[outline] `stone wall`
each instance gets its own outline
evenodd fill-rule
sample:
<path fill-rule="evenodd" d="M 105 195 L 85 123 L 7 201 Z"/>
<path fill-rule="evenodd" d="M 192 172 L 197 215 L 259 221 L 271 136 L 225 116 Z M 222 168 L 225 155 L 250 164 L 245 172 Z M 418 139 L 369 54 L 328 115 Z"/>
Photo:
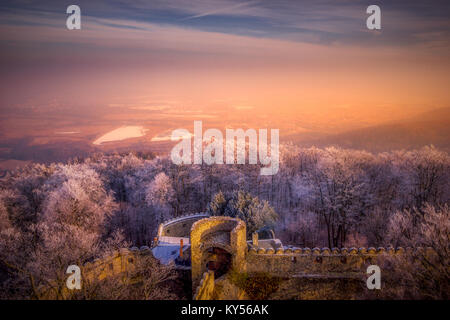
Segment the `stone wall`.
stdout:
<path fill-rule="evenodd" d="M 253 247 L 248 251 L 247 260 L 247 273 L 250 278 L 262 274 L 280 279 L 280 287 L 267 299 L 356 299 L 366 289 L 367 267 L 373 264 L 379 264 L 383 258 L 389 255 L 402 254 L 406 252 L 411 252 L 412 248 L 382 248 L 344 248 L 331 250 L 327 248 L 287 248 L 269 249 Z"/>
<path fill-rule="evenodd" d="M 212 300 L 214 295 L 215 284 L 214 273 L 213 271 L 208 271 L 210 272 L 205 272 L 198 286 L 194 295 L 193 300 Z"/>
<path fill-rule="evenodd" d="M 231 267 L 241 270 L 245 270 L 246 266 L 245 258 L 247 249 L 246 236 L 246 227 L 244 222 L 239 219 L 228 217 L 217 216 L 200 220 L 194 223 L 191 230 L 191 261 L 192 283 L 193 291 L 197 288 L 200 282 L 202 276 L 206 270 L 206 266 L 203 260 L 205 251 L 213 247 L 218 247 L 230 253 L 232 257 L 231 263 Z"/>
<path fill-rule="evenodd" d="M 192 225 L 198 220 L 209 216 L 208 214 L 200 213 L 196 213 L 194 214 L 184 215 L 167 221 L 160 225 L 158 232 L 158 237 L 189 237 Z"/>
<path fill-rule="evenodd" d="M 222 216 L 209 217 L 205 214 L 194 214 L 176 218 L 161 224 L 158 233 L 161 242 L 166 238 L 169 243 L 173 240 L 177 245 L 182 236 L 184 245 L 190 245 L 191 271 L 192 288 L 195 300 L 216 299 L 241 299 L 247 297 L 242 288 L 235 286 L 230 275 L 232 270 L 243 274 L 252 279 L 263 274 L 280 280 L 280 286 L 270 299 L 293 299 L 338 297 L 345 299 L 354 298 L 356 290 L 363 285 L 367 276 L 366 271 L 368 266 L 379 262 L 380 257 L 408 252 L 411 248 L 345 248 L 312 248 L 284 247 L 278 239 L 258 240 L 257 235 L 253 235 L 253 241 L 246 242 L 246 224 L 240 219 Z M 81 266 L 83 282 L 103 279 L 107 277 L 123 274 L 126 280 L 140 256 L 152 254 L 150 247 L 135 248 L 128 249 L 122 249 L 103 259 L 97 259 Z M 211 257 L 211 248 L 217 258 L 217 250 L 227 257 L 226 264 L 230 268 L 219 278 L 215 280 L 214 271 L 208 271 L 206 263 Z M 222 274 L 216 273 L 217 278 Z"/>
<path fill-rule="evenodd" d="M 358 249 L 354 248 L 348 249 L 335 249 L 332 251 L 327 248 L 319 249 L 300 248 L 286 249 L 280 248 L 275 251 L 274 249 L 254 248 L 249 250 L 247 258 L 247 273 L 265 272 L 278 277 L 304 276 L 319 277 L 325 275 L 330 277 L 334 276 L 344 278 L 358 277 L 363 271 L 364 275 L 368 265 L 376 264 L 378 255 L 383 254 L 393 254 L 403 252 L 402 248 L 395 250 L 392 247 L 387 250 L 383 248 L 376 249 L 372 248 L 367 249 L 363 248 Z"/>
<path fill-rule="evenodd" d="M 125 279 L 127 279 L 128 273 L 132 271 L 138 259 L 145 255 L 151 254 L 149 247 L 145 246 L 140 248 L 134 247 L 130 249 L 124 248 L 114 252 L 110 255 L 104 258 L 85 263 L 84 265 L 80 266 L 81 274 L 82 287 L 85 287 L 91 283 L 110 277 L 123 274 Z M 70 297 L 72 292 L 65 286 L 65 282 L 59 284 L 55 282 L 37 289 L 41 299 L 66 299 Z"/>
<path fill-rule="evenodd" d="M 82 276 L 84 281 L 96 279 L 101 280 L 107 277 L 114 276 L 120 274 L 125 274 L 132 270 L 137 260 L 143 255 L 147 255 L 151 254 L 150 247 L 144 246 L 139 249 L 137 247 L 133 247 L 130 249 L 124 248 L 118 251 L 113 252 L 111 255 L 103 259 L 96 259 L 92 262 L 88 262 L 81 267 Z"/>

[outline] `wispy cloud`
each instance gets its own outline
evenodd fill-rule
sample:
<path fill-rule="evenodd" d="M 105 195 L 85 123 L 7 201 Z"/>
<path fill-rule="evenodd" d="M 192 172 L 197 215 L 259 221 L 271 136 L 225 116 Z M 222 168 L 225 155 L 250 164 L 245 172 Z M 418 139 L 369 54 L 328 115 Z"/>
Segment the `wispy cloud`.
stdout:
<path fill-rule="evenodd" d="M 138 22 L 167 26 L 194 29 L 201 31 L 269 38 L 275 38 L 293 41 L 326 44 L 351 44 L 383 46 L 398 46 L 417 43 L 426 43 L 428 39 L 417 34 L 433 34 L 433 45 L 446 45 L 450 29 L 448 17 L 450 13 L 450 2 L 443 0 L 413 0 L 406 2 L 379 0 L 378 4 L 382 7 L 382 35 L 365 30 L 366 8 L 369 2 L 364 0 L 339 1 L 329 0 L 314 1 L 300 0 L 249 0 L 245 1 L 231 0 L 157 0 L 147 1 L 137 0 L 121 1 L 99 0 L 95 1 L 78 0 L 83 16 L 92 18 L 128 21 L 117 26 L 119 28 L 127 28 Z M 20 18 L 12 22 L 8 14 L 32 14 L 43 16 L 54 14 L 58 23 L 65 18 L 65 8 L 63 2 L 48 0 L 31 0 L 23 1 L 3 0 L 0 4 L 1 24 L 19 24 Z M 22 24 L 30 23 L 22 18 Z"/>
<path fill-rule="evenodd" d="M 215 10 L 211 10 L 194 15 L 181 19 L 182 21 L 184 20 L 188 20 L 195 19 L 208 16 L 221 14 L 223 15 L 227 15 L 242 14 L 242 11 L 237 9 L 240 9 L 244 7 L 248 8 L 258 3 L 260 1 L 246 1 L 248 2 L 243 2 L 237 3 L 233 5 L 216 9 Z"/>

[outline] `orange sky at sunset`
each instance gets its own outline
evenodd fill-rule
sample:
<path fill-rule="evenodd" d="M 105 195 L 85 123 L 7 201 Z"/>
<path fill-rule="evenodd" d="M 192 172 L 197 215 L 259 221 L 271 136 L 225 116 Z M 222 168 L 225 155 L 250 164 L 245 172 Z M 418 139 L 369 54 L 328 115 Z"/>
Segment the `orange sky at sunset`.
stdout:
<path fill-rule="evenodd" d="M 263 0 L 236 5 L 235 0 L 192 1 L 190 6 L 179 0 L 143 2 L 130 1 L 125 7 L 101 0 L 95 3 L 80 1 L 82 9 L 82 30 L 68 30 L 65 26 L 65 7 L 51 2 L 12 3 L 0 16 L 2 23 L 0 62 L 0 110 L 3 116 L 0 120 L 0 158 L 28 159 L 35 156 L 30 146 L 40 147 L 52 144 L 57 151 L 68 142 L 82 144 L 81 150 L 89 150 L 100 137 L 123 126 L 144 128 L 146 135 L 129 148 L 155 149 L 144 144 L 159 140 L 176 128 L 191 128 L 194 120 L 202 120 L 205 127 L 280 128 L 280 136 L 315 144 L 319 138 L 325 141 L 329 135 L 416 118 L 431 110 L 450 107 L 448 76 L 450 72 L 450 25 L 447 16 L 441 11 L 414 1 L 408 6 L 390 2 L 381 4 L 383 14 L 381 30 L 368 30 L 365 25 L 366 6 L 359 2 L 346 2 L 340 5 L 333 2 L 281 1 L 275 3 Z M 443 134 L 433 131 L 434 125 L 428 125 L 432 133 L 422 133 L 428 137 L 439 137 Z M 386 140 L 390 141 L 398 133 L 388 133 Z M 408 127 L 412 132 L 419 126 L 415 123 Z M 76 132 L 72 134 L 58 134 L 58 132 Z M 404 136 L 412 136 L 409 130 Z"/>
<path fill-rule="evenodd" d="M 75 99 L 79 102 L 94 103 L 112 103 L 117 99 L 124 100 L 138 96 L 160 96 L 179 101 L 187 107 L 211 108 L 213 101 L 221 100 L 228 101 L 229 105 L 250 105 L 257 110 L 295 112 L 300 109 L 337 107 L 357 108 L 361 111 L 384 106 L 401 109 L 403 114 L 420 109 L 430 109 L 449 105 L 450 96 L 447 86 L 450 63 L 448 59 L 443 59 L 446 47 L 437 49 L 427 42 L 402 46 L 384 46 L 380 44 L 366 45 L 333 43 L 325 45 L 274 39 L 225 34 L 140 23 L 133 24 L 138 30 L 125 29 L 100 25 L 94 19 L 85 23 L 85 29 L 80 33 L 71 33 L 62 28 L 48 27 L 12 27 L 1 35 L 3 41 L 13 41 L 16 49 L 44 42 L 52 43 L 69 41 L 74 44 L 67 47 L 51 47 L 38 46 L 32 51 L 23 50 L 13 57 L 8 55 L 9 51 L 2 54 L 2 60 L 14 60 L 19 68 L 5 67 L 10 74 L 7 82 L 3 77 L 2 89 L 11 92 L 8 88 L 13 82 L 15 89 L 28 88 L 40 98 Z M 58 68 L 64 68 L 64 72 L 59 72 Z"/>

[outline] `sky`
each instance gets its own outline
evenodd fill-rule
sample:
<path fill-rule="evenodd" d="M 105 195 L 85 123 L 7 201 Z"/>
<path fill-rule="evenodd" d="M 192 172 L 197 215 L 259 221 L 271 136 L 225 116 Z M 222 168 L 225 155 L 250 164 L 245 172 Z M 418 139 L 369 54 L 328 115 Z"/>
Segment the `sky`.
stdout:
<path fill-rule="evenodd" d="M 276 115 L 281 112 L 294 115 L 321 110 L 337 113 L 350 109 L 368 117 L 386 117 L 386 112 L 407 114 L 417 111 L 449 106 L 448 76 L 450 71 L 450 1 L 378 1 L 382 15 L 382 30 L 366 29 L 366 9 L 373 1 L 321 1 L 253 0 L 247 1 L 225 0 L 133 0 L 65 1 L 3 0 L 0 4 L 0 110 L 14 110 L 28 104 L 37 104 L 44 109 L 47 102 L 56 100 L 63 104 L 91 105 L 94 111 L 97 106 L 168 107 L 190 109 L 230 108 L 234 110 L 247 110 Z M 67 30 L 65 23 L 67 18 L 66 9 L 71 4 L 80 5 L 82 15 L 82 30 Z"/>

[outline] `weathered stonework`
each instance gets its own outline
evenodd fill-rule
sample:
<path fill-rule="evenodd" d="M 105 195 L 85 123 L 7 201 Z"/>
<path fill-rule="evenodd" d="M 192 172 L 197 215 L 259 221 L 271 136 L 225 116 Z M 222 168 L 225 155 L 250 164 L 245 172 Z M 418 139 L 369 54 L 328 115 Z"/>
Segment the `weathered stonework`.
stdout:
<path fill-rule="evenodd" d="M 214 272 L 210 271 L 209 272 L 205 272 L 196 290 L 194 295 L 193 300 L 211 300 L 213 299 L 214 291 L 215 287 Z"/>
<path fill-rule="evenodd" d="M 135 247 L 129 249 L 124 248 L 114 252 L 104 259 L 96 259 L 91 262 L 88 262 L 81 266 L 80 266 L 82 278 L 82 287 L 83 287 L 97 280 L 101 280 L 118 275 L 123 275 L 124 279 L 128 279 L 128 275 L 132 271 L 138 260 L 145 256 L 151 255 L 150 247 L 144 246 L 139 249 Z M 62 292 L 57 292 L 54 290 L 59 290 L 56 282 L 54 285 L 44 286 L 38 289 L 41 299 L 58 299 L 58 294 L 62 294 L 62 298 L 70 298 L 71 292 L 65 287 L 61 287 Z"/>
<path fill-rule="evenodd" d="M 247 248 L 246 235 L 246 227 L 242 220 L 229 217 L 210 217 L 198 221 L 192 225 L 190 240 L 191 244 L 191 263 L 192 283 L 193 289 L 199 285 L 202 275 L 206 270 L 205 252 L 211 248 L 220 248 L 228 252 L 231 256 L 231 268 L 233 268 L 244 271 L 246 270 L 246 260 L 245 262 Z"/>
<path fill-rule="evenodd" d="M 208 215 L 206 214 L 197 213 L 197 214 L 188 215 L 184 215 L 167 221 L 160 225 L 158 232 L 158 237 L 189 237 L 192 225 L 202 217 L 208 217 Z"/>
<path fill-rule="evenodd" d="M 144 255 L 164 253 L 175 254 L 169 262 L 177 268 L 191 271 L 193 298 L 198 300 L 211 299 L 248 299 L 246 292 L 234 282 L 232 274 L 237 272 L 250 279 L 262 275 L 278 279 L 280 287 L 267 298 L 274 299 L 326 299 L 333 298 L 352 299 L 365 284 L 367 267 L 378 262 L 379 257 L 409 253 L 413 250 L 425 250 L 421 248 L 357 248 L 304 248 L 285 246 L 277 239 L 259 239 L 257 234 L 252 234 L 252 240 L 247 241 L 246 226 L 242 220 L 223 216 L 210 217 L 204 214 L 196 214 L 179 217 L 160 225 L 158 239 L 152 249 L 146 247 L 125 249 L 115 252 L 107 258 L 87 263 L 82 267 L 83 281 L 89 281 L 115 275 L 122 274 L 126 277 L 138 260 Z M 180 239 L 184 239 L 183 246 L 180 251 Z"/>

